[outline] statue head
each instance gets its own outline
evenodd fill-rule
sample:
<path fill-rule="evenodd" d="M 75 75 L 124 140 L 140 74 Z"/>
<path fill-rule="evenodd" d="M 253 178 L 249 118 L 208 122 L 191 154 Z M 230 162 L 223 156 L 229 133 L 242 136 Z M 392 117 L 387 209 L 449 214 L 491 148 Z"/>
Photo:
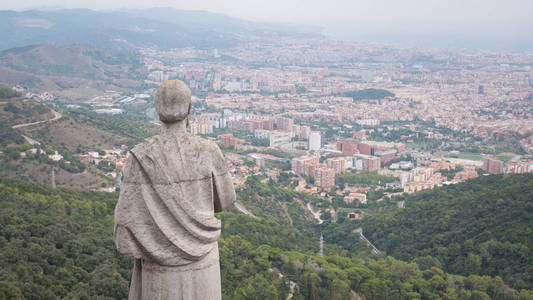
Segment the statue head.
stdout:
<path fill-rule="evenodd" d="M 155 97 L 155 107 L 159 116 L 159 119 L 164 123 L 174 123 L 188 118 L 191 106 L 191 91 L 185 83 L 179 80 L 167 80 L 158 87 Z"/>

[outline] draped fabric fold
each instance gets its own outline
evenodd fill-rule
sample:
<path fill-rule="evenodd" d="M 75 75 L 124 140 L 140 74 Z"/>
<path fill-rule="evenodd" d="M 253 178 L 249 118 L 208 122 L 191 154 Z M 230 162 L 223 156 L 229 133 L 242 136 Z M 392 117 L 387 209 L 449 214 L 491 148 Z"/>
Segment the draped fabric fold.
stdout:
<path fill-rule="evenodd" d="M 168 266 L 176 266 L 185 265 L 200 261 L 216 248 L 220 233 L 221 223 L 214 215 L 214 208 L 219 207 L 228 207 L 236 200 L 230 177 L 224 159 L 215 143 L 184 133 L 158 136 L 149 139 L 132 149 L 125 168 L 120 197 L 115 210 L 115 242 L 120 253 L 127 254 L 137 258 Z M 231 184 L 231 189 L 217 188 L 216 180 Z"/>

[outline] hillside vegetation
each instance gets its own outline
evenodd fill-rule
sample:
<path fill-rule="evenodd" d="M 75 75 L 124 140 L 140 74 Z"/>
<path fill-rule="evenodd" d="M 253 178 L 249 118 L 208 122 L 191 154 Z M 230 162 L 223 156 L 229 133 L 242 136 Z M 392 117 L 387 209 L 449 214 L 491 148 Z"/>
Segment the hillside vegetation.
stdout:
<path fill-rule="evenodd" d="M 276 183 L 267 180 L 267 183 L 262 183 L 260 177 L 256 176 L 250 176 L 247 180 L 244 186 L 238 193 L 238 201 L 242 202 L 252 213 L 258 216 L 275 221 L 280 224 L 289 225 L 301 231 L 311 233 L 310 228 L 317 222 L 311 213 L 306 207 L 306 203 L 310 201 L 307 195 L 298 193 L 290 189 L 278 187 Z M 319 235 L 314 234 L 317 239 Z"/>
<path fill-rule="evenodd" d="M 21 95 L 20 93 L 12 89 L 6 87 L 0 86 L 0 99 L 10 98 L 15 97 L 17 97 Z"/>
<path fill-rule="evenodd" d="M 70 91 L 82 88 L 89 88 L 102 91 L 110 89 L 114 90 L 135 89 L 141 85 L 146 73 L 138 55 L 132 51 L 128 51 L 112 49 L 101 49 L 79 45 L 61 47 L 53 45 L 44 44 L 14 48 L 0 52 L 0 83 L 8 85 L 24 84 L 24 86 L 33 91 L 48 91 L 60 96 L 74 96 Z M 80 95 L 80 99 L 85 99 L 88 95 Z"/>
<path fill-rule="evenodd" d="M 352 299 L 358 296 L 367 299 L 533 299 L 532 291 L 518 291 L 508 288 L 500 278 L 473 276 L 466 277 L 450 275 L 435 267 L 422 271 L 416 263 L 406 263 L 390 258 L 374 261 L 339 255 L 327 247 L 323 258 L 316 255 L 318 245 L 290 228 L 273 222 L 230 213 L 220 214 L 223 221 L 223 237 L 220 241 L 223 299 L 285 299 L 293 286 L 293 299 Z M 77 192 L 64 189 L 52 189 L 19 181 L 0 179 L 0 299 L 126 299 L 132 263 L 130 259 L 117 253 L 112 240 L 114 206 L 118 195 L 93 192 Z"/>
<path fill-rule="evenodd" d="M 507 176 L 499 175 L 485 176 L 459 184 L 419 193 L 406 197 L 406 208 L 366 217 L 362 222 L 365 234 L 377 247 L 398 259 L 410 261 L 412 260 L 442 267 L 448 272 L 466 275 L 475 274 L 480 275 L 501 276 L 505 282 L 516 288 L 533 288 L 533 174 Z"/>
<path fill-rule="evenodd" d="M 11 124 L 8 121 L 0 120 L 0 148 L 4 148 L 5 146 L 12 145 L 19 145 L 24 143 L 25 141 L 21 134 L 17 130 L 12 128 Z"/>
<path fill-rule="evenodd" d="M 159 127 L 146 121 L 137 120 L 132 122 L 127 115 L 114 116 L 100 115 L 85 111 L 60 111 L 61 116 L 58 120 L 50 108 L 36 101 L 13 98 L 5 101 L 0 107 L 0 176 L 23 179 L 36 183 L 47 184 L 51 183 L 50 175 L 53 167 L 55 171 L 57 185 L 71 188 L 98 189 L 109 185 L 114 180 L 105 176 L 105 170 L 101 170 L 80 160 L 75 154 L 84 153 L 106 149 L 116 149 L 123 145 L 131 146 L 138 143 L 143 139 L 157 132 Z M 64 157 L 59 161 L 54 161 L 48 156 L 57 152 Z M 42 122 L 21 128 L 11 128 L 16 125 L 35 122 Z M 31 138 L 26 140 L 24 136 Z"/>
<path fill-rule="evenodd" d="M 36 183 L 51 184 L 51 171 L 55 169 L 56 185 L 61 186 L 67 186 L 72 188 L 93 189 L 100 188 L 108 184 L 110 179 L 104 176 L 104 173 L 93 166 L 87 165 L 74 155 L 77 144 L 72 143 L 79 137 L 84 144 L 96 138 L 97 141 L 102 139 L 104 135 L 97 136 L 92 139 L 88 138 L 83 139 L 83 130 L 75 130 L 72 125 L 77 121 L 68 122 L 67 116 L 56 120 L 55 115 L 48 107 L 34 100 L 15 98 L 6 100 L 0 107 L 0 176 L 11 178 L 24 179 Z M 55 128 L 68 128 L 75 131 L 69 135 L 64 133 L 58 135 L 62 138 L 52 139 L 56 133 Z M 59 161 L 54 161 L 48 156 L 57 152 L 64 157 Z M 34 122 L 33 125 L 17 128 L 11 126 Z M 44 122 L 53 119 L 54 121 Z M 41 127 L 42 131 L 37 132 Z"/>
<path fill-rule="evenodd" d="M 11 125 L 15 125 L 34 122 L 51 119 L 55 116 L 50 109 L 34 100 L 18 98 L 5 99 L 1 105 L 0 103 L 0 120 L 7 122 Z"/>
<path fill-rule="evenodd" d="M 38 141 L 43 142 L 62 150 L 75 153 L 105 149 L 117 148 L 124 144 L 130 147 L 155 134 L 160 130 L 159 126 L 152 124 L 147 121 L 137 120 L 133 121 L 122 115 L 113 116 L 105 115 L 101 115 L 91 112 L 80 110 L 78 111 L 61 111 L 62 118 L 52 122 L 46 122 L 39 124 L 22 128 L 26 135 L 30 136 Z"/>

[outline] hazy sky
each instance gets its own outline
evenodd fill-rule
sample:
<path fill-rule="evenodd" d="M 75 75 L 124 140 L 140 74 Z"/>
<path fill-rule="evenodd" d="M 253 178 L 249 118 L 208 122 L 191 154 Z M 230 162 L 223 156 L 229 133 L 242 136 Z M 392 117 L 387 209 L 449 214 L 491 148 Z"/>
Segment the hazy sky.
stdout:
<path fill-rule="evenodd" d="M 317 25 L 325 27 L 325 32 L 337 37 L 357 39 L 372 39 L 381 41 L 413 39 L 413 43 L 422 38 L 431 39 L 432 36 L 438 37 L 439 41 L 447 40 L 468 42 L 474 40 L 485 40 L 493 45 L 511 43 L 533 44 L 533 0 L 527 0 L 192 0 L 186 1 L 178 0 L 42 0 L 1 0 L 0 9 L 24 9 L 50 6 L 55 7 L 103 9 L 158 7 L 172 7 L 182 9 L 204 10 L 223 13 L 236 17 L 260 21 L 298 23 Z"/>

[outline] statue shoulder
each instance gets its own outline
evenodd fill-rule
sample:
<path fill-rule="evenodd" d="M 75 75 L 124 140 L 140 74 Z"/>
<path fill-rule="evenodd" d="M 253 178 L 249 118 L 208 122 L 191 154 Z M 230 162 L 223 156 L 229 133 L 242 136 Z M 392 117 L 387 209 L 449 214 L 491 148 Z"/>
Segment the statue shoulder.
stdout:
<path fill-rule="evenodd" d="M 139 153 L 150 152 L 153 146 L 159 139 L 159 135 L 156 135 L 145 139 L 140 143 L 133 147 L 130 151 L 131 152 L 135 153 L 133 154 Z"/>
<path fill-rule="evenodd" d="M 206 152 L 211 153 L 214 151 L 220 151 L 215 141 L 210 140 L 194 135 L 190 135 L 189 138 L 192 143 L 195 144 L 198 149 L 202 152 Z"/>
<path fill-rule="evenodd" d="M 157 135 L 146 139 L 129 151 L 138 159 L 142 159 L 145 155 L 150 156 L 160 152 L 159 149 L 165 142 L 169 138 L 177 138 L 180 150 L 180 151 L 185 158 L 198 162 L 203 162 L 206 166 L 210 166 L 217 173 L 225 172 L 228 169 L 223 155 L 216 142 L 187 133 L 176 136 Z"/>
<path fill-rule="evenodd" d="M 211 161 L 212 165 L 214 168 L 216 173 L 227 172 L 227 165 L 224 157 L 218 145 L 215 141 L 209 140 L 196 136 L 191 136 L 195 140 L 200 150 L 201 154 L 205 157 L 209 157 L 208 160 Z"/>

